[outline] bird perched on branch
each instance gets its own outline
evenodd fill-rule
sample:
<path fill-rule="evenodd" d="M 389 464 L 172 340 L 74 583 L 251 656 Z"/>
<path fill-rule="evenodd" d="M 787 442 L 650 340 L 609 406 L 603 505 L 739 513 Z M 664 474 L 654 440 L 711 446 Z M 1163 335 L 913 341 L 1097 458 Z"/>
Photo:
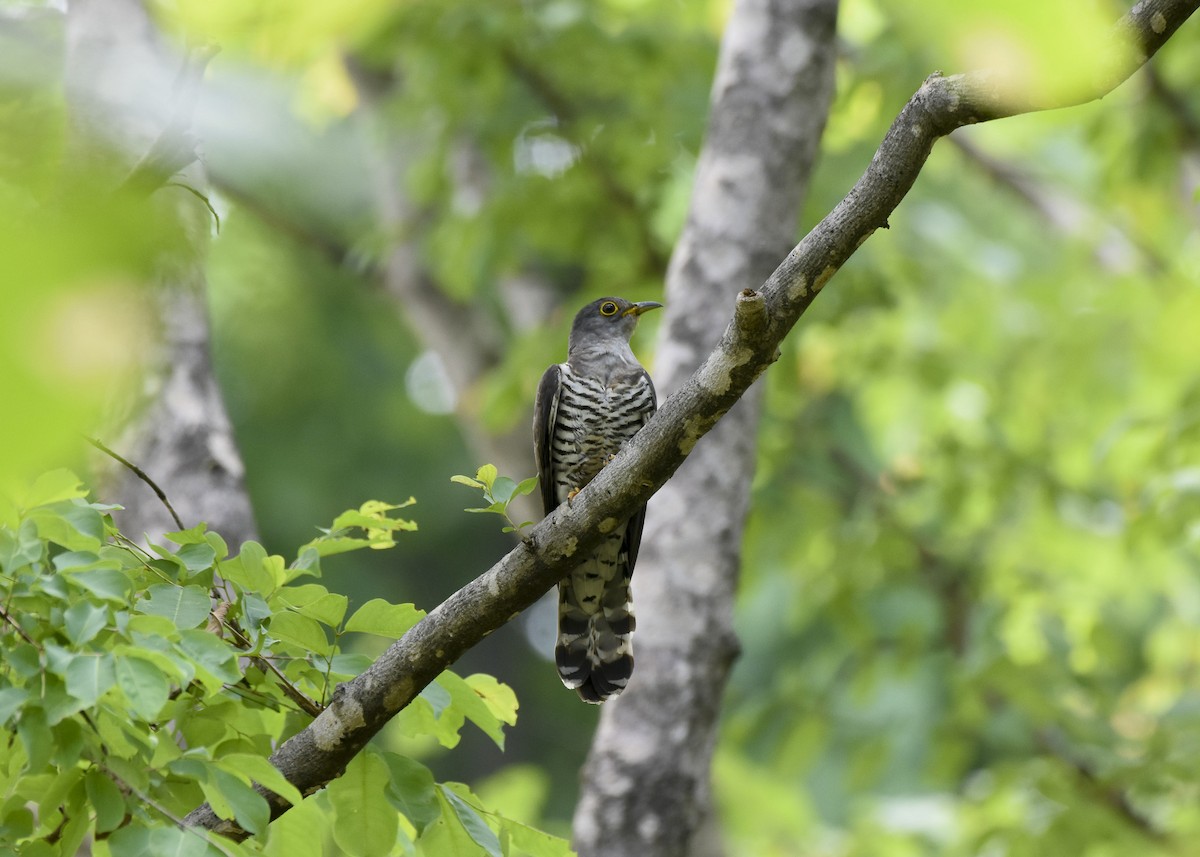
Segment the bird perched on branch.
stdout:
<path fill-rule="evenodd" d="M 567 362 L 550 366 L 542 378 L 536 397 L 534 424 L 535 455 L 545 514 L 549 514 L 562 503 L 570 501 L 647 421 L 656 409 L 656 395 L 651 379 L 632 352 L 629 342 L 641 313 L 663 306 L 655 302 L 635 302 L 608 296 L 587 305 L 575 316 L 569 337 Z M 630 636 L 635 626 L 630 595 L 630 580 L 639 549 L 645 513 L 643 506 L 626 522 L 612 530 L 590 556 L 559 583 L 559 612 L 556 662 L 561 680 L 586 702 L 598 703 L 623 691 L 634 668 Z"/>

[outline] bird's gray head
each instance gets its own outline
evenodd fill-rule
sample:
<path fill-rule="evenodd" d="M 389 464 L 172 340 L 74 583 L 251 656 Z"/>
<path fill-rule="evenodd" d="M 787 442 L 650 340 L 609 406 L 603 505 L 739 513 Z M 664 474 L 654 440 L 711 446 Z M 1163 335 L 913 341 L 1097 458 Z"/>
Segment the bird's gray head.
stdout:
<path fill-rule="evenodd" d="M 569 337 L 568 352 L 574 352 L 581 348 L 609 343 L 622 343 L 627 344 L 636 327 L 639 315 L 649 310 L 660 308 L 662 304 L 652 301 L 634 302 L 618 297 L 604 297 L 589 304 L 578 312 L 573 322 Z"/>

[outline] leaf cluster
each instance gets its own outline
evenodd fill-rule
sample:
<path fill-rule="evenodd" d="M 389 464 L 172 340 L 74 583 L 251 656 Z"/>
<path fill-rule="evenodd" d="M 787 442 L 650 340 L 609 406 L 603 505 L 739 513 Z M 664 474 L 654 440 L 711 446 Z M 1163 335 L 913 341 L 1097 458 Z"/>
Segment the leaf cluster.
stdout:
<path fill-rule="evenodd" d="M 509 516 L 509 506 L 518 497 L 530 494 L 538 486 L 538 477 L 534 476 L 518 482 L 507 476 L 500 476 L 496 467 L 491 464 L 484 464 L 478 469 L 475 478 L 462 475 L 451 476 L 451 482 L 479 489 L 488 505 L 483 507 L 468 508 L 464 510 L 471 513 L 489 513 L 501 515 L 509 523 L 501 530 L 506 533 L 513 532 L 520 533 L 525 527 L 532 526 L 534 522 L 528 520 L 518 524 Z"/>
<path fill-rule="evenodd" d="M 348 599 L 319 583 L 323 557 L 361 548 L 384 549 L 415 525 L 391 514 L 410 505 L 371 501 L 342 514 L 290 562 L 249 541 L 233 556 L 223 540 L 202 525 L 166 535 L 172 544 L 136 544 L 113 525 L 113 506 L 88 501 L 86 490 L 71 472 L 48 473 L 0 511 L 0 634 L 6 654 L 0 666 L 0 722 L 8 732 L 0 767 L 0 851 L 25 855 L 74 855 L 87 840 L 95 854 L 322 854 L 328 845 L 350 855 L 470 853 L 552 855 L 568 854 L 564 842 L 488 811 L 463 784 L 438 784 L 424 764 L 397 753 L 368 748 L 328 790 L 303 796 L 268 761 L 271 752 L 318 714 L 336 685 L 362 672 L 371 659 L 353 649 L 362 634 L 397 639 L 425 615 L 415 605 L 371 599 L 351 612 Z M 400 718 L 404 735 L 429 735 L 451 748 L 468 720 L 503 748 L 503 727 L 516 721 L 517 700 L 511 690 L 488 675 L 459 676 L 447 671 Z M 181 823 L 187 812 L 203 802 L 256 836 L 240 845 Z M 296 808 L 275 825 L 257 785 L 279 794 Z"/>

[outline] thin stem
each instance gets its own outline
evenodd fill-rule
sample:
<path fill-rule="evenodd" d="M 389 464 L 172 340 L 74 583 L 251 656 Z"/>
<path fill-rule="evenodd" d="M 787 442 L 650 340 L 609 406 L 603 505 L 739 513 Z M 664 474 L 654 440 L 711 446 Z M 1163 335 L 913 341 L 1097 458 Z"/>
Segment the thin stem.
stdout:
<path fill-rule="evenodd" d="M 109 456 L 128 469 L 151 488 L 167 509 L 179 530 L 186 529 L 163 490 L 139 467 L 117 453 L 95 438 L 87 438 L 88 442 L 102 452 Z"/>

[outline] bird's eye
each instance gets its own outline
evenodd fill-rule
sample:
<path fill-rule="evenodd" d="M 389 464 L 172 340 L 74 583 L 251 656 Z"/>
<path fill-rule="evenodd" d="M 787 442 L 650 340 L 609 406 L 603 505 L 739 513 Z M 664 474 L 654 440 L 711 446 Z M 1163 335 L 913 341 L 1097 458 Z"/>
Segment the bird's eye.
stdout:
<path fill-rule="evenodd" d="M 616 303 L 611 301 L 606 301 L 600 305 L 600 313 L 604 316 L 611 316 L 617 313 L 618 307 Z"/>

